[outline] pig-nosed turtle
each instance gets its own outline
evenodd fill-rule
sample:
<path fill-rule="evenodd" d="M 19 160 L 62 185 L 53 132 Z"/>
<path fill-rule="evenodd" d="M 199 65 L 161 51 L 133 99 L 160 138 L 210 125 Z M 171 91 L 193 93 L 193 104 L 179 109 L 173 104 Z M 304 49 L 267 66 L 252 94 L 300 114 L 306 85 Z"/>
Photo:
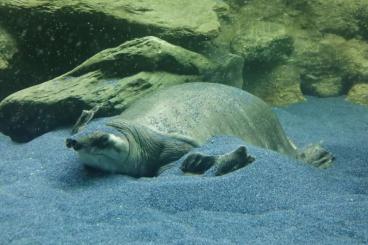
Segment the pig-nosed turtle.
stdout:
<path fill-rule="evenodd" d="M 106 125 L 106 130 L 99 130 L 90 134 L 68 138 L 66 142 L 68 147 L 74 148 L 78 153 L 81 159 L 86 165 L 112 172 L 121 173 L 136 177 L 147 176 L 154 176 L 160 168 L 182 157 L 192 149 L 204 143 L 212 136 L 220 135 L 235 136 L 250 144 L 269 149 L 300 159 L 319 167 L 329 165 L 333 158 L 331 154 L 318 145 L 312 145 L 302 152 L 294 146 L 285 134 L 278 119 L 269 106 L 259 98 L 240 89 L 220 84 L 199 82 L 182 84 L 159 90 L 137 101 L 121 114 L 112 118 Z M 220 156 L 210 156 L 199 153 L 192 153 L 187 156 L 181 167 L 183 171 L 202 173 L 213 166 L 217 166 L 216 174 L 220 175 L 244 166 L 254 159 L 247 155 L 245 147 L 240 147 L 233 152 Z"/>

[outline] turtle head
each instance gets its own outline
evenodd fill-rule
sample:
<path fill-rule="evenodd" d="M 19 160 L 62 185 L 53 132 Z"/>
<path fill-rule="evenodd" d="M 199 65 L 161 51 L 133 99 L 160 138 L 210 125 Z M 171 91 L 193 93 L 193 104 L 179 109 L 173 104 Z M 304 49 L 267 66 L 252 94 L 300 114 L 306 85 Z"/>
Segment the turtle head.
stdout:
<path fill-rule="evenodd" d="M 84 164 L 91 167 L 100 169 L 105 170 L 111 172 L 118 172 L 122 165 L 127 158 L 129 154 L 129 143 L 125 136 L 121 135 L 117 135 L 110 133 L 102 132 L 98 131 L 85 135 L 71 137 L 66 139 L 66 146 L 75 150 Z"/>

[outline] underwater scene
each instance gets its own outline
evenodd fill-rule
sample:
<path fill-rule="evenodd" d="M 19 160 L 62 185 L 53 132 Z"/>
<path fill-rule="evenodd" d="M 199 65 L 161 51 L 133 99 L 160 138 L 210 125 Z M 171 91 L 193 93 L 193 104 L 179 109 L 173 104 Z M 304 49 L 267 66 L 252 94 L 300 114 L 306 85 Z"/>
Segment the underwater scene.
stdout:
<path fill-rule="evenodd" d="M 357 244 L 368 244 L 368 0 L 0 0 L 0 244 Z"/>

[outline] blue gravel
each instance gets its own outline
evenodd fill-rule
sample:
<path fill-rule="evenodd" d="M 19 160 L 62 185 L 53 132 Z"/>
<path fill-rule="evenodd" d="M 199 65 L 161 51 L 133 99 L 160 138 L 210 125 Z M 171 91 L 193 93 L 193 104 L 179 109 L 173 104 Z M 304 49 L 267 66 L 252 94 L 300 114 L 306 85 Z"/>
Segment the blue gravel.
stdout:
<path fill-rule="evenodd" d="M 323 145 L 337 157 L 332 168 L 325 170 L 316 169 L 274 152 L 246 145 L 249 153 L 256 158 L 255 162 L 247 167 L 220 177 L 182 175 L 179 170 L 180 160 L 159 177 L 136 179 L 120 175 L 110 175 L 85 169 L 81 165 L 73 152 L 65 148 L 64 142 L 69 133 L 67 128 L 46 134 L 26 144 L 14 144 L 6 137 L 0 134 L 0 244 L 288 244 L 363 244 L 368 242 L 368 108 L 348 103 L 341 98 L 321 99 L 309 98 L 307 102 L 275 110 L 288 134 L 298 146 L 303 146 L 323 140 Z M 224 137 L 214 137 L 198 151 L 210 154 L 221 154 L 245 143 L 236 138 Z"/>

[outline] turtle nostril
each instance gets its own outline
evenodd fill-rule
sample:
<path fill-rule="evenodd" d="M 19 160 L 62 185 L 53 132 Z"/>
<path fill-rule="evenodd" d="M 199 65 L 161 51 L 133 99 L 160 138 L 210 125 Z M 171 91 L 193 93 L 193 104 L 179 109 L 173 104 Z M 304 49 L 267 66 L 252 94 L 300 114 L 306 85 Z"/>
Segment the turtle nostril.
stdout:
<path fill-rule="evenodd" d="M 73 146 L 73 149 L 77 151 L 81 149 L 82 148 L 82 144 L 81 144 L 76 141 L 75 142 Z"/>
<path fill-rule="evenodd" d="M 66 147 L 71 148 L 72 148 L 77 151 L 83 148 L 81 143 L 80 143 L 76 140 L 71 138 L 67 138 L 66 141 Z"/>
<path fill-rule="evenodd" d="M 73 148 L 75 150 L 80 150 L 82 148 L 82 144 L 81 144 L 76 140 L 69 138 L 67 139 L 66 140 L 66 147 L 71 148 Z"/>
<path fill-rule="evenodd" d="M 66 141 L 66 147 L 69 148 L 73 147 L 77 142 L 76 140 L 69 138 L 67 138 Z"/>

